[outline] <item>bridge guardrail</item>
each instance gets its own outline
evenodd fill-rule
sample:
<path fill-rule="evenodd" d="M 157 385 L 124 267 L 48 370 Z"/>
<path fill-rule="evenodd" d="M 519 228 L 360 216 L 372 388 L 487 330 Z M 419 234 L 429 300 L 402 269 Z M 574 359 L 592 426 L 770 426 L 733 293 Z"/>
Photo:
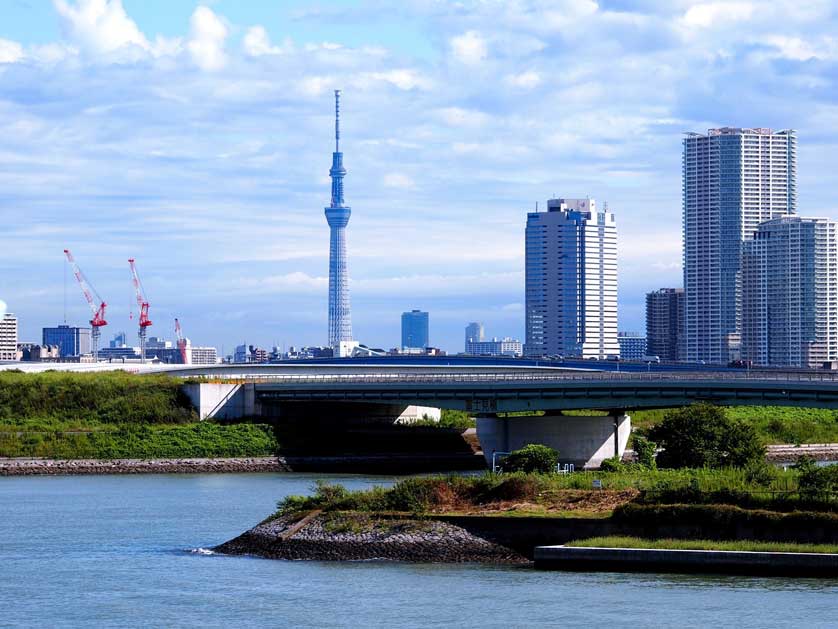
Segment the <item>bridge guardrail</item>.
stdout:
<path fill-rule="evenodd" d="M 575 383 L 630 382 L 684 382 L 727 381 L 813 383 L 838 383 L 838 373 L 789 372 L 785 373 L 752 371 L 743 373 L 717 372 L 684 373 L 636 372 L 623 373 L 607 372 L 597 372 L 550 374 L 537 374 L 529 373 L 511 374 L 507 372 L 470 373 L 466 374 L 454 373 L 419 374 L 411 373 L 349 374 L 260 374 L 246 375 L 238 374 L 227 376 L 215 375 L 213 379 L 221 379 L 228 382 L 251 383 L 312 384 L 383 384 L 394 383 L 405 384 L 508 383 L 540 383 L 551 384 L 563 382 Z"/>

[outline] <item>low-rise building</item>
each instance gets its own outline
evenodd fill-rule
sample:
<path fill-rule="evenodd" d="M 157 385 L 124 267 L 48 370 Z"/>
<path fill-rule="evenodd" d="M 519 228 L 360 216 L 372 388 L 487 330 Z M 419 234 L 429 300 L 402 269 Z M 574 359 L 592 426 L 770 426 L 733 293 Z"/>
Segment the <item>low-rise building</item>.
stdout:
<path fill-rule="evenodd" d="M 466 343 L 466 354 L 481 356 L 505 356 L 520 357 L 523 353 L 523 346 L 522 341 L 508 337 L 501 339 L 496 337 L 489 341 L 474 341 Z"/>
<path fill-rule="evenodd" d="M 70 326 L 65 324 L 54 327 L 47 327 L 42 329 L 42 345 L 58 345 L 61 358 L 70 358 L 90 354 L 91 350 L 91 329 L 89 328 Z"/>
<path fill-rule="evenodd" d="M 60 350 L 58 346 L 40 345 L 33 343 L 20 343 L 18 346 L 20 356 L 20 360 L 28 362 L 58 362 L 60 359 Z"/>
<path fill-rule="evenodd" d="M 192 365 L 210 365 L 218 363 L 218 353 L 216 347 L 210 347 L 190 346 L 186 348 L 190 353 Z"/>
<path fill-rule="evenodd" d="M 620 332 L 618 335 L 618 342 L 620 346 L 620 360 L 643 360 L 647 355 L 647 338 L 635 332 Z"/>

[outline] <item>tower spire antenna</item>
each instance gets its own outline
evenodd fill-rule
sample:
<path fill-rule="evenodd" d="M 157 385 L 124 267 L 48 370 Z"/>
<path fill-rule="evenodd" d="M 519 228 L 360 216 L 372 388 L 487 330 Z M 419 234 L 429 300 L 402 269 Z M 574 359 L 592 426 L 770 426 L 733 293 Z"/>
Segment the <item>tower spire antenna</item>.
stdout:
<path fill-rule="evenodd" d="M 339 105 L 341 90 L 338 89 L 334 90 L 335 98 L 335 152 L 339 152 L 340 126 L 339 128 L 340 109 L 340 105 Z"/>

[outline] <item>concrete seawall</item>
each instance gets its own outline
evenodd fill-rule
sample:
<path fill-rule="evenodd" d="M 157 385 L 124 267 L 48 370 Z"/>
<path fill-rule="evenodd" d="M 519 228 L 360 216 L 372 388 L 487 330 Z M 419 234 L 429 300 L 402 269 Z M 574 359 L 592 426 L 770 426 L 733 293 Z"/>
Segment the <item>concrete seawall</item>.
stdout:
<path fill-rule="evenodd" d="M 733 551 L 648 549 L 547 546 L 541 546 L 534 549 L 535 567 L 541 569 L 580 571 L 678 572 L 689 573 L 720 573 L 766 575 L 821 576 L 838 576 L 838 554 Z"/>

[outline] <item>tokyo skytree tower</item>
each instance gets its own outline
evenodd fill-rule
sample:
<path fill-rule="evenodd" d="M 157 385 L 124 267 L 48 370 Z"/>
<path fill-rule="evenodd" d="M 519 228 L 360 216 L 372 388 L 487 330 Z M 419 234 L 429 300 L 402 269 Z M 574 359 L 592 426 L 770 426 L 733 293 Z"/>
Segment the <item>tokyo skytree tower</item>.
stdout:
<path fill-rule="evenodd" d="M 329 346 L 336 349 L 341 341 L 352 341 L 351 313 L 346 243 L 346 230 L 351 214 L 351 208 L 344 205 L 343 180 L 347 170 L 343 167 L 343 155 L 339 147 L 340 132 L 339 127 L 339 112 L 340 90 L 335 90 L 335 148 L 330 175 L 332 181 L 330 206 L 325 208 L 325 214 L 330 230 L 329 287 L 328 312 Z"/>

